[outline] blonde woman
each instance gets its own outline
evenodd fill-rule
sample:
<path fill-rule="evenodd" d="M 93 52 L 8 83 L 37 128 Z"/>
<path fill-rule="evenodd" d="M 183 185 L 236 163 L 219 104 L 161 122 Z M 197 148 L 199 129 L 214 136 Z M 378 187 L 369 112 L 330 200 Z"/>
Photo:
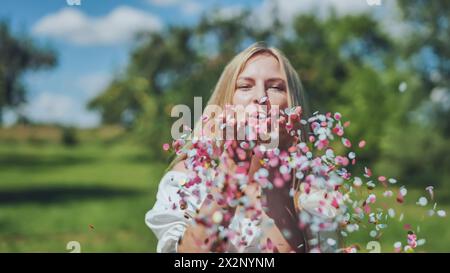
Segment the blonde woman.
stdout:
<path fill-rule="evenodd" d="M 159 185 L 156 202 L 153 207 L 146 215 L 146 223 L 152 230 L 158 239 L 157 252 L 260 252 L 262 243 L 269 241 L 275 246 L 276 251 L 283 252 L 306 252 L 311 250 L 309 244 L 310 232 L 299 228 L 298 214 L 301 209 L 312 210 L 319 200 L 302 199 L 304 204 L 296 204 L 290 190 L 298 185 L 295 180 L 281 188 L 275 188 L 271 190 L 262 190 L 255 182 L 246 188 L 245 192 L 255 207 L 261 208 L 264 199 L 266 208 L 258 220 L 253 220 L 238 207 L 233 212 L 234 217 L 229 221 L 229 228 L 235 230 L 240 236 L 229 241 L 227 249 L 217 248 L 213 242 L 208 242 L 208 233 L 207 228 L 193 222 L 193 217 L 199 215 L 211 218 L 215 212 L 230 208 L 225 208 L 214 201 L 206 206 L 204 201 L 207 190 L 204 185 L 200 184 L 183 193 L 188 196 L 187 208 L 174 208 L 173 203 L 179 200 L 180 181 L 186 178 L 188 174 L 183 157 L 179 155 L 170 165 Z M 306 104 L 300 80 L 298 75 L 286 57 L 277 48 L 269 47 L 260 42 L 250 46 L 234 57 L 225 68 L 207 105 L 216 105 L 223 108 L 227 105 L 239 105 L 243 106 L 264 104 L 270 108 L 276 105 L 280 110 L 293 106 L 301 106 L 305 115 Z M 259 167 L 259 159 L 254 156 L 249 158 L 250 164 L 248 177 L 250 181 Z M 292 143 L 289 136 L 281 133 L 279 140 L 279 150 L 287 150 Z M 223 171 L 233 172 L 233 168 L 228 168 Z M 219 192 L 214 188 L 210 188 L 211 192 Z"/>

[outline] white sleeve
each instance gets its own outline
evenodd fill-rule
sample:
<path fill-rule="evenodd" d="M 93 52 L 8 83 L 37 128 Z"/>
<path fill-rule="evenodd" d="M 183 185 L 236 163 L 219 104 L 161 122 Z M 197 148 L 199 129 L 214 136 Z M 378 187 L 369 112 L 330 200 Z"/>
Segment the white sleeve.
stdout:
<path fill-rule="evenodd" d="M 159 185 L 155 204 L 152 209 L 147 212 L 145 216 L 145 221 L 148 226 L 154 233 L 158 240 L 157 248 L 157 252 L 177 252 L 178 243 L 184 234 L 187 227 L 191 222 L 196 212 L 200 207 L 206 196 L 206 188 L 202 183 L 188 188 L 182 186 L 183 182 L 188 182 L 188 177 L 185 173 L 177 171 L 169 171 L 162 178 Z M 180 198 L 179 191 L 183 192 L 186 196 L 187 206 L 185 209 L 180 208 Z"/>
<path fill-rule="evenodd" d="M 230 223 L 229 229 L 234 231 L 234 235 L 230 241 L 230 247 L 229 252 L 248 253 L 256 253 L 261 252 L 259 244 L 263 234 L 260 225 L 261 225 L 260 221 L 251 219 L 243 216 L 242 212 L 238 211 Z"/>
<path fill-rule="evenodd" d="M 312 187 L 309 193 L 302 192 L 297 200 L 299 208 L 306 211 L 311 214 L 326 220 L 332 220 L 337 216 L 338 212 L 336 208 L 331 204 L 333 195 L 331 192 L 326 195 L 327 191 Z M 327 196 L 327 198 L 324 197 Z"/>
<path fill-rule="evenodd" d="M 300 209 L 305 211 L 323 221 L 331 223 L 330 228 L 321 230 L 315 232 L 311 231 L 316 240 L 321 252 L 336 252 L 339 246 L 341 238 L 340 239 L 338 227 L 334 220 L 341 212 L 332 205 L 332 200 L 338 192 L 328 193 L 324 190 L 312 186 L 309 193 L 302 191 L 297 201 Z"/>

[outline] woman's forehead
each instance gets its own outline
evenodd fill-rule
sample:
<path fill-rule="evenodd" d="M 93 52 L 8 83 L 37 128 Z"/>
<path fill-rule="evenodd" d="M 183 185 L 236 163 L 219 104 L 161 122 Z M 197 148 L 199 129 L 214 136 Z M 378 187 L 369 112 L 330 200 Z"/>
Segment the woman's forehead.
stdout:
<path fill-rule="evenodd" d="M 243 69 L 237 78 L 250 78 L 254 77 L 273 78 L 280 78 L 285 79 L 279 62 L 273 55 L 269 54 L 259 54 L 250 58 L 246 63 Z"/>

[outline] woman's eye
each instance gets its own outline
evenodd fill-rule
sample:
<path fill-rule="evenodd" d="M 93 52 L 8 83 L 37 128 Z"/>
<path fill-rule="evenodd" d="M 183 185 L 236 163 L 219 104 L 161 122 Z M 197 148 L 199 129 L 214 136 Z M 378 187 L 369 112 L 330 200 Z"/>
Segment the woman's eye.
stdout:
<path fill-rule="evenodd" d="M 238 89 L 244 90 L 248 90 L 252 87 L 248 85 L 242 85 L 237 87 L 239 88 Z"/>
<path fill-rule="evenodd" d="M 273 86 L 269 87 L 269 89 L 273 89 L 277 91 L 284 91 L 284 88 L 280 86 Z"/>

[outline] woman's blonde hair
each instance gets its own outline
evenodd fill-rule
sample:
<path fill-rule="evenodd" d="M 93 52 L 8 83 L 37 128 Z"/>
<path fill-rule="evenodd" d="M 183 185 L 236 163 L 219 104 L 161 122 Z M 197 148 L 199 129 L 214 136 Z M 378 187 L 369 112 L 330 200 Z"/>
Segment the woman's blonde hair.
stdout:
<path fill-rule="evenodd" d="M 298 74 L 287 58 L 281 51 L 274 47 L 269 47 L 263 42 L 256 42 L 245 49 L 238 54 L 227 64 L 222 73 L 207 104 L 207 105 L 216 105 L 223 108 L 227 105 L 231 105 L 233 102 L 233 97 L 235 90 L 235 85 L 238 77 L 244 68 L 249 59 L 260 54 L 269 54 L 275 57 L 280 64 L 282 73 L 285 73 L 287 81 L 288 103 L 288 107 L 301 106 L 304 118 L 309 116 L 309 109 L 306 101 L 306 97 Z M 174 165 L 185 159 L 185 155 L 177 155 L 172 161 L 166 171 L 172 169 Z M 308 128 L 302 128 L 302 141 L 306 141 L 307 132 Z M 193 128 L 197 128 L 201 126 L 201 120 L 198 120 Z M 191 143 L 187 142 L 184 147 L 189 147 Z"/>

